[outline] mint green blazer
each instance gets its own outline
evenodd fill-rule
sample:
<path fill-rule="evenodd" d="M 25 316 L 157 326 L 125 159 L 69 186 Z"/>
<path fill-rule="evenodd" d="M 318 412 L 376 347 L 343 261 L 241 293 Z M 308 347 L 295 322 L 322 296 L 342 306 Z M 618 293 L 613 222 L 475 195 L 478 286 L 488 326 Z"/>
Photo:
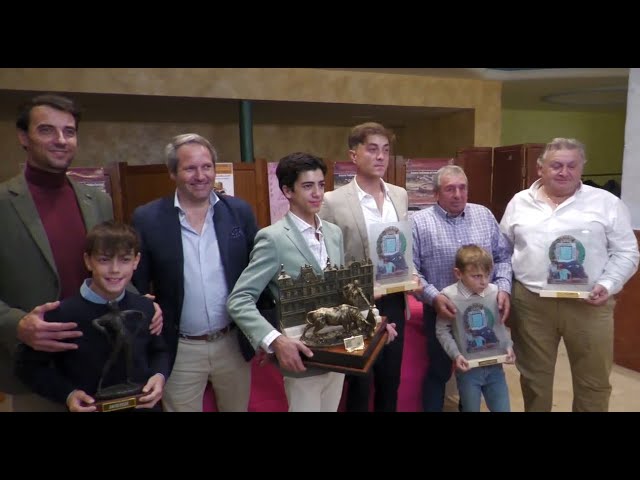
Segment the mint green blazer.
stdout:
<path fill-rule="evenodd" d="M 272 293 L 274 298 L 278 298 L 277 280 L 283 264 L 286 273 L 294 278 L 298 278 L 302 265 L 311 265 L 317 274 L 322 274 L 325 265 L 319 265 L 301 234 L 288 213 L 284 218 L 272 225 L 262 229 L 257 233 L 248 265 L 240 276 L 228 298 L 227 307 L 230 316 L 247 337 L 256 351 L 260 346 L 260 341 L 275 328 L 259 313 L 256 303 L 264 289 L 268 287 Z M 336 225 L 323 220 L 322 225 L 324 240 L 329 260 L 333 264 L 343 265 L 344 261 L 342 233 Z"/>

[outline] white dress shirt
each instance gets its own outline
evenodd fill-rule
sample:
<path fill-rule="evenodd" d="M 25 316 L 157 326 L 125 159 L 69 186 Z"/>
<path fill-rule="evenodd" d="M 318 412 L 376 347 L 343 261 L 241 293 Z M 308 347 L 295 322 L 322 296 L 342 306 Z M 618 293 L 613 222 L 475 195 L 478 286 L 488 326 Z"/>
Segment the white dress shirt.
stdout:
<path fill-rule="evenodd" d="M 181 207 L 176 191 L 174 198 L 174 206 L 178 209 L 181 228 L 181 234 L 183 253 L 184 296 L 180 320 L 180 333 L 194 336 L 207 334 L 221 329 L 227 326 L 230 322 L 226 307 L 226 302 L 229 291 L 223 266 L 213 219 L 215 203 L 220 199 L 211 191 L 210 202 L 201 233 L 196 232 L 188 222 L 185 211 Z"/>
<path fill-rule="evenodd" d="M 364 218 L 366 227 L 368 232 L 372 224 L 396 222 L 398 221 L 398 216 L 394 206 L 390 198 L 388 188 L 384 181 L 380 180 L 381 182 L 384 193 L 384 199 L 382 212 L 379 211 L 375 198 L 361 189 L 357 183 L 356 178 L 351 181 L 353 181 L 356 188 Z"/>
<path fill-rule="evenodd" d="M 620 199 L 605 190 L 581 184 L 575 193 L 554 209 L 544 201 L 544 195 L 540 192 L 541 180 L 537 180 L 531 187 L 516 194 L 507 206 L 500 225 L 502 232 L 510 239 L 514 246 L 512 265 L 515 279 L 521 282 L 526 288 L 535 293 L 546 287 L 550 262 L 549 253 L 552 239 L 563 234 L 576 232 L 586 238 L 584 268 L 589 276 L 589 284 L 597 283 L 605 287 L 610 295 L 618 293 L 626 282 L 637 270 L 640 256 L 637 241 L 630 222 L 630 215 L 627 207 Z"/>

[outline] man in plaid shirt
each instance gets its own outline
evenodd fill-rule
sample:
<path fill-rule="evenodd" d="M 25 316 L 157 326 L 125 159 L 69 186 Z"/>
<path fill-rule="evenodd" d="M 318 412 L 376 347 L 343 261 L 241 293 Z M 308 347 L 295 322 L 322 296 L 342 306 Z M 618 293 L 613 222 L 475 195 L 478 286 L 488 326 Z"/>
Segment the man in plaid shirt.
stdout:
<path fill-rule="evenodd" d="M 502 323 L 509 315 L 512 278 L 511 258 L 512 250 L 510 243 L 501 232 L 493 214 L 484 206 L 467 202 L 468 190 L 468 181 L 463 169 L 454 165 L 447 165 L 438 170 L 434 178 L 437 204 L 414 214 L 412 218 L 413 250 L 413 260 L 420 275 L 423 291 L 415 296 L 423 302 L 423 317 L 427 336 L 428 368 L 423 384 L 423 409 L 427 412 L 441 412 L 443 407 L 446 384 L 452 374 L 452 363 L 435 336 L 436 316 L 454 319 L 456 310 L 452 302 L 440 292 L 443 288 L 456 282 L 453 270 L 455 255 L 459 248 L 468 244 L 475 244 L 492 253 L 494 264 L 491 282 L 499 286 L 498 302 Z"/>

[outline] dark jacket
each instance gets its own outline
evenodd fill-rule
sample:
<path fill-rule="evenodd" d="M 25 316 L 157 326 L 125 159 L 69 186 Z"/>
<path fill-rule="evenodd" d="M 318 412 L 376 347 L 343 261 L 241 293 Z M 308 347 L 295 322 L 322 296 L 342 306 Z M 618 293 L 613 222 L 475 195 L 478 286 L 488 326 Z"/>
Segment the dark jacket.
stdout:
<path fill-rule="evenodd" d="M 141 259 L 133 277 L 133 283 L 141 294 L 153 293 L 163 312 L 163 334 L 172 353 L 171 366 L 173 366 L 177 349 L 180 320 L 184 296 L 183 255 L 181 228 L 178 211 L 174 204 L 174 194 L 151 202 L 136 209 L 133 214 L 132 224 L 141 237 Z M 230 292 L 240 275 L 248 263 L 255 235 L 258 229 L 255 217 L 249 204 L 243 200 L 225 195 L 218 195 L 220 200 L 214 206 L 213 224 L 215 228 L 227 285 Z M 248 362 L 253 356 L 255 352 L 244 335 L 238 334 L 240 348 L 244 357 Z"/>

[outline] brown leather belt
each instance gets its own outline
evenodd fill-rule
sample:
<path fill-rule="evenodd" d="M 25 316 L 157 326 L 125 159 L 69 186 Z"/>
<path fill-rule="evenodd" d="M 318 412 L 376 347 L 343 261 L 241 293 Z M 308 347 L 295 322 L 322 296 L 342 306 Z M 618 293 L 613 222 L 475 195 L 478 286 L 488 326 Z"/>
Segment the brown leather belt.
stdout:
<path fill-rule="evenodd" d="M 205 341 L 209 342 L 214 341 L 220 338 L 225 335 L 229 332 L 235 327 L 235 323 L 231 323 L 223 328 L 214 332 L 211 332 L 207 334 L 202 335 L 194 336 L 179 334 L 179 337 L 184 339 Z"/>

